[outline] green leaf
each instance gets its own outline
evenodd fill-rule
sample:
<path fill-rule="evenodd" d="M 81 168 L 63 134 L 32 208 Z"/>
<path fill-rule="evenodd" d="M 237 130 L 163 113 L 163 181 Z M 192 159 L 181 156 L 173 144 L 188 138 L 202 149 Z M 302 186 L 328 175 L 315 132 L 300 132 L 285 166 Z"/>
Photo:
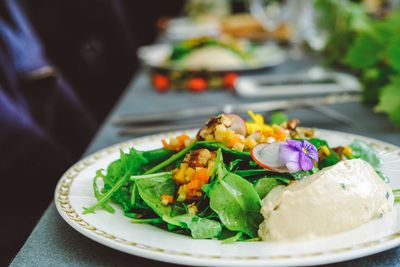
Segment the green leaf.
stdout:
<path fill-rule="evenodd" d="M 228 238 L 222 240 L 222 243 L 225 244 L 233 243 L 241 240 L 244 234 L 243 232 L 237 232 L 236 234 Z"/>
<path fill-rule="evenodd" d="M 149 161 L 144 157 L 143 158 L 142 152 L 138 151 L 133 148 L 131 148 L 128 153 L 124 153 L 121 149 L 120 154 L 120 159 L 115 161 L 108 166 L 107 170 L 107 174 L 103 176 L 103 180 L 105 184 L 104 189 L 105 192 L 99 198 L 97 203 L 88 208 L 84 208 L 84 213 L 92 213 L 99 207 L 105 207 L 111 198 L 115 200 L 122 205 L 126 212 L 130 207 L 130 202 L 131 198 L 130 193 L 127 187 L 123 187 L 128 183 L 130 175 L 138 174 L 142 172 L 144 167 Z M 95 194 L 98 189 L 94 187 Z"/>
<path fill-rule="evenodd" d="M 317 149 L 318 150 L 323 146 L 327 146 L 328 148 L 328 144 L 327 141 L 322 139 L 316 138 L 310 138 L 308 141 L 312 143 Z"/>
<path fill-rule="evenodd" d="M 271 114 L 271 120 L 270 124 L 272 125 L 276 124 L 279 125 L 289 120 L 288 119 L 288 118 L 286 114 L 282 112 L 275 112 Z"/>
<path fill-rule="evenodd" d="M 350 145 L 351 150 L 352 148 L 352 157 L 354 158 L 358 158 L 362 159 L 366 161 L 372 166 L 375 168 L 379 168 L 381 164 L 381 160 L 377 155 L 375 150 L 369 145 L 363 141 L 358 139 L 355 139 Z"/>
<path fill-rule="evenodd" d="M 99 189 L 98 188 L 97 183 L 98 179 L 102 179 L 104 183 L 105 178 L 106 178 L 102 172 L 102 170 L 98 170 L 96 173 L 96 175 L 93 180 L 93 184 L 94 194 L 96 198 L 98 201 L 102 198 L 102 194 L 101 194 Z M 101 205 L 104 209 L 111 213 L 113 213 L 115 212 L 114 208 L 109 205 L 106 203 L 105 203 Z"/>
<path fill-rule="evenodd" d="M 158 225 L 163 223 L 164 221 L 163 222 L 162 218 L 156 218 L 140 219 L 132 218 L 131 222 L 139 224 L 151 224 Z"/>
<path fill-rule="evenodd" d="M 172 218 L 184 224 L 184 227 L 186 227 L 191 231 L 191 236 L 196 239 L 202 239 L 213 238 L 218 237 L 221 233 L 222 229 L 222 225 L 218 222 L 213 220 L 208 219 L 199 217 L 195 215 L 187 214 L 176 216 Z"/>
<path fill-rule="evenodd" d="M 148 160 L 149 164 L 149 165 L 153 166 L 163 161 L 164 161 L 170 157 L 176 152 L 165 148 L 160 148 L 158 149 L 157 149 L 145 151 L 142 152 L 142 156 Z"/>
<path fill-rule="evenodd" d="M 165 172 L 163 173 L 158 173 L 149 175 L 145 175 L 133 177 L 135 182 L 137 186 L 138 190 L 140 196 L 149 207 L 157 214 L 161 217 L 164 215 L 170 215 L 171 211 L 171 205 L 164 206 L 161 202 L 161 195 L 169 195 L 174 196 L 176 189 L 175 183 L 172 178 L 172 172 Z"/>
<path fill-rule="evenodd" d="M 364 33 L 357 36 L 355 41 L 350 48 L 346 56 L 345 62 L 354 68 L 359 69 L 366 68 L 371 66 L 375 64 L 381 60 L 381 53 L 385 48 L 377 40 L 368 35 Z"/>
<path fill-rule="evenodd" d="M 325 156 L 325 158 L 321 160 L 319 160 L 318 164 L 318 168 L 321 169 L 322 169 L 326 167 L 332 166 L 336 164 L 340 161 L 340 157 L 339 156 L 336 152 L 331 149 L 326 140 L 321 139 L 317 138 L 312 138 L 308 140 L 319 150 L 322 146 L 326 146 L 329 149 L 330 153 L 329 155 Z"/>
<path fill-rule="evenodd" d="M 239 168 L 240 163 L 244 162 L 243 161 L 242 159 L 237 159 L 230 161 L 228 168 L 228 171 L 233 172 Z"/>
<path fill-rule="evenodd" d="M 276 186 L 280 184 L 276 179 L 264 177 L 265 178 L 259 178 L 261 179 L 257 180 L 254 187 L 256 191 L 260 198 L 261 199 L 262 199 Z"/>
<path fill-rule="evenodd" d="M 241 231 L 253 237 L 257 235 L 258 227 L 262 220 L 262 217 L 260 213 L 261 205 L 261 201 L 252 184 L 238 175 L 228 172 L 224 166 L 222 156 L 220 161 L 215 163 L 218 167 L 217 174 L 218 178 L 210 191 L 210 206 L 218 215 L 225 227 L 232 231 Z M 221 154 L 221 150 L 218 150 L 217 154 Z"/>
<path fill-rule="evenodd" d="M 286 174 L 279 173 L 275 173 L 269 170 L 265 169 L 248 169 L 246 170 L 239 170 L 234 172 L 234 174 L 235 174 L 247 179 L 247 180 L 252 179 L 258 179 L 264 177 L 273 178 L 283 183 L 284 184 L 289 184 L 292 179 L 288 178 L 290 174 L 284 173 Z"/>
<path fill-rule="evenodd" d="M 240 158 L 246 160 L 250 160 L 251 156 L 249 152 L 244 152 L 232 150 L 226 147 L 225 144 L 219 142 L 205 141 L 198 141 L 194 143 L 181 150 L 175 154 L 174 154 L 164 161 L 161 162 L 155 166 L 145 172 L 145 174 L 150 174 L 155 173 L 161 170 L 185 156 L 189 151 L 202 147 L 207 148 L 211 150 L 215 150 L 222 149 L 223 152 L 228 154 L 236 158 Z"/>
<path fill-rule="evenodd" d="M 384 112 L 388 114 L 390 119 L 400 128 L 400 75 L 399 75 L 392 79 L 391 83 L 384 87 L 380 96 L 378 106 L 376 107 L 376 111 Z"/>
<path fill-rule="evenodd" d="M 388 59 L 391 64 L 396 70 L 400 72 L 400 35 L 397 33 L 393 38 L 390 43 L 387 49 L 387 53 Z"/>
<path fill-rule="evenodd" d="M 385 182 L 389 182 L 389 180 L 387 176 L 383 174 L 381 170 L 381 166 L 382 162 L 377 153 L 372 147 L 363 141 L 358 139 L 354 140 L 350 145 L 351 150 L 352 148 L 352 158 L 359 158 L 364 160 L 368 162 L 375 170 L 378 174 Z"/>

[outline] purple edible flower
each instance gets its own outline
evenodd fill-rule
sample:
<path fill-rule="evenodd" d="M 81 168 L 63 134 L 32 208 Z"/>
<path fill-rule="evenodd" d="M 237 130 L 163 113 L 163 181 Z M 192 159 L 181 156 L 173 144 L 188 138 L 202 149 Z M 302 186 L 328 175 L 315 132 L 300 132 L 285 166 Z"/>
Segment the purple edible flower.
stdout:
<path fill-rule="evenodd" d="M 288 169 L 290 173 L 298 172 L 302 170 L 305 171 L 311 170 L 314 166 L 314 161 L 318 162 L 318 152 L 315 146 L 309 142 L 305 140 L 301 141 L 297 140 L 287 140 L 286 143 L 282 143 L 279 148 L 279 156 L 281 161 Z"/>

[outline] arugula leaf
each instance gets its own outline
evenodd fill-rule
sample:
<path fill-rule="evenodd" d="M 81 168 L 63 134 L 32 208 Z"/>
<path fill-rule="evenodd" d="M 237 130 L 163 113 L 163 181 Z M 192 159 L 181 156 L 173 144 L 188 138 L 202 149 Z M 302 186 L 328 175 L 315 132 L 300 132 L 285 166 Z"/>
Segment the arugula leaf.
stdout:
<path fill-rule="evenodd" d="M 266 169 L 249 169 L 245 170 L 238 170 L 233 173 L 247 179 L 258 179 L 264 177 L 273 178 L 283 183 L 284 184 L 289 184 L 292 179 L 290 179 L 290 174 L 286 173 L 276 173 Z"/>
<path fill-rule="evenodd" d="M 219 222 L 212 220 L 204 218 L 199 217 L 195 215 L 187 214 L 183 214 L 185 215 L 181 215 L 173 217 L 173 220 L 180 221 L 178 222 L 183 223 L 183 226 L 189 229 L 193 238 L 198 239 L 214 238 L 219 236 L 222 230 L 222 226 Z"/>
<path fill-rule="evenodd" d="M 88 208 L 84 208 L 84 214 L 90 213 L 94 213 L 98 207 L 105 207 L 111 198 L 115 199 L 123 206 L 125 211 L 128 209 L 130 201 L 130 195 L 127 189 L 122 187 L 129 181 L 129 177 L 132 175 L 142 173 L 143 167 L 149 162 L 144 156 L 143 158 L 142 152 L 138 151 L 133 148 L 131 148 L 128 153 L 124 153 L 121 149 L 120 154 L 120 159 L 115 161 L 108 166 L 106 175 L 101 177 L 105 183 L 104 187 L 105 191 L 98 199 L 98 202 Z M 98 191 L 96 183 L 94 184 L 94 191 Z"/>
<path fill-rule="evenodd" d="M 200 143 L 201 147 L 203 147 L 207 148 L 211 150 L 216 150 L 221 149 L 224 154 L 224 155 L 229 156 L 235 159 L 240 159 L 246 161 L 252 160 L 251 159 L 251 154 L 248 152 L 234 150 L 227 148 L 225 144 L 223 143 L 217 142 L 213 142 L 201 141 L 197 143 Z"/>
<path fill-rule="evenodd" d="M 241 162 L 243 162 L 243 160 L 241 159 L 236 159 L 231 161 L 230 162 L 228 168 L 229 171 L 232 172 L 233 172 L 238 169 Z"/>
<path fill-rule="evenodd" d="M 162 172 L 164 173 L 159 173 L 147 175 L 135 176 L 129 178 L 134 181 L 137 186 L 138 192 L 140 196 L 144 201 L 155 213 L 161 217 L 164 215 L 170 215 L 171 211 L 171 205 L 164 206 L 161 202 L 161 195 L 174 195 L 176 190 L 176 185 L 172 178 L 172 172 Z"/>
<path fill-rule="evenodd" d="M 381 168 L 382 161 L 381 160 L 374 149 L 362 140 L 356 139 L 350 145 L 351 150 L 352 148 L 352 158 L 358 158 L 362 159 L 366 161 L 374 168 L 377 173 L 385 182 L 389 182 L 389 180 L 387 176 L 382 173 Z"/>
<path fill-rule="evenodd" d="M 101 199 L 102 195 L 99 189 L 98 190 L 97 182 L 100 177 L 104 182 L 104 179 L 106 179 L 105 175 L 101 172 L 104 170 L 98 170 L 96 173 L 96 175 L 93 180 L 93 184 L 94 194 L 96 199 L 99 200 Z M 102 204 L 102 208 L 103 208 L 108 211 L 108 212 L 113 213 L 115 212 L 114 208 L 107 204 L 108 203 L 103 203 L 105 204 Z"/>
<path fill-rule="evenodd" d="M 142 219 L 132 218 L 131 222 L 139 224 L 141 223 L 146 224 L 160 225 L 164 223 L 163 219 L 161 218 L 152 218 Z"/>
<path fill-rule="evenodd" d="M 149 166 L 153 166 L 160 163 L 161 162 L 166 160 L 170 157 L 176 152 L 165 148 L 160 148 L 158 149 L 157 149 L 145 151 L 142 152 L 142 156 L 148 160 Z"/>
<path fill-rule="evenodd" d="M 218 215 L 221 221 L 225 227 L 232 231 L 240 231 L 246 233 L 252 237 L 257 236 L 258 227 L 262 220 L 262 217 L 260 213 L 261 205 L 261 201 L 252 184 L 238 175 L 227 171 L 223 163 L 222 156 L 220 156 L 222 159 L 216 162 L 217 170 L 217 178 L 215 183 L 210 190 L 210 206 Z M 222 154 L 221 150 L 218 150 L 217 155 L 221 155 Z"/>
<path fill-rule="evenodd" d="M 232 243 L 242 240 L 244 235 L 246 235 L 242 232 L 237 232 L 236 234 L 232 236 L 222 240 L 222 243 L 225 244 Z"/>
<path fill-rule="evenodd" d="M 242 159 L 247 161 L 251 160 L 251 156 L 249 152 L 243 152 L 230 149 L 226 147 L 223 143 L 211 141 L 197 141 L 169 157 L 169 158 L 161 162 L 155 166 L 154 166 L 143 174 L 151 174 L 161 170 L 185 156 L 189 151 L 196 149 L 200 147 L 207 148 L 212 150 L 222 149 L 223 152 L 228 154 L 233 157 Z"/>
<path fill-rule="evenodd" d="M 363 141 L 359 139 L 355 139 L 350 145 L 351 150 L 352 148 L 352 154 L 353 158 L 359 158 L 365 160 L 375 168 L 379 168 L 381 164 L 381 159 L 377 156 L 376 152 L 373 148 Z"/>

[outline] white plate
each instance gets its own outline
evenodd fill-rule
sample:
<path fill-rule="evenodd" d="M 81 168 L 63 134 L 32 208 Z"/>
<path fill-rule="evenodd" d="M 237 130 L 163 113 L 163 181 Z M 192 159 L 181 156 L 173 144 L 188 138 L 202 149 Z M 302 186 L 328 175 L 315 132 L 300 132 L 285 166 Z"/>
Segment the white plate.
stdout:
<path fill-rule="evenodd" d="M 129 218 L 123 216 L 122 210 L 115 204 L 116 213 L 112 214 L 100 209 L 94 214 L 82 215 L 83 207 L 87 207 L 97 202 L 93 195 L 92 182 L 96 170 L 104 168 L 111 162 L 119 157 L 119 149 L 127 149 L 132 146 L 140 150 L 147 150 L 160 147 L 162 138 L 179 135 L 183 132 L 176 132 L 139 138 L 106 148 L 83 159 L 70 168 L 61 178 L 56 188 L 55 195 L 56 207 L 63 218 L 75 229 L 84 235 L 102 244 L 127 253 L 151 259 L 179 264 L 203 266 L 275 266 L 308 265 L 322 264 L 342 261 L 365 256 L 386 250 L 400 245 L 400 205 L 396 205 L 395 210 L 382 218 L 374 220 L 356 229 L 329 237 L 309 241 L 293 242 L 240 242 L 232 244 L 222 244 L 217 240 L 196 240 L 187 236 L 171 233 L 150 225 L 131 223 Z M 390 184 L 391 188 L 400 188 L 400 148 L 377 140 L 345 133 L 323 130 L 317 130 L 316 135 L 325 139 L 333 146 L 348 144 L 357 138 L 366 141 L 374 147 L 383 161 L 383 171 L 391 180 Z M 195 130 L 185 132 L 194 135 Z"/>
<path fill-rule="evenodd" d="M 215 21 L 205 22 L 200 23 L 193 20 L 187 17 L 182 17 L 180 18 L 175 18 L 170 20 L 167 27 L 165 32 L 166 36 L 169 40 L 178 41 L 205 36 L 217 36 L 221 34 L 219 22 Z"/>
<path fill-rule="evenodd" d="M 253 56 L 259 60 L 257 63 L 245 65 L 241 67 L 235 68 L 222 69 L 214 70 L 209 70 L 209 72 L 236 72 L 251 71 L 266 68 L 277 66 L 285 61 L 287 57 L 286 52 L 278 46 L 273 43 L 261 46 L 255 48 L 254 52 L 255 56 Z M 182 71 L 182 69 L 172 66 L 164 64 L 165 59 L 168 58 L 172 50 L 172 46 L 169 44 L 156 44 L 154 45 L 144 46 L 139 48 L 137 52 L 138 57 L 147 65 L 153 68 L 157 68 L 169 70 L 177 70 Z M 202 70 L 189 70 L 192 71 L 204 71 Z"/>

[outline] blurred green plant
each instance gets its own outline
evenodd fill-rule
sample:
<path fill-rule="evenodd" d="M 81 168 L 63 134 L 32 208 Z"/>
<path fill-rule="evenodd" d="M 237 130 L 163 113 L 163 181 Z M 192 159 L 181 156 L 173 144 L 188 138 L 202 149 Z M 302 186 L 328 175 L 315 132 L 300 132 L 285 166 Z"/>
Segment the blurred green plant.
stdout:
<path fill-rule="evenodd" d="M 365 103 L 375 105 L 376 112 L 385 112 L 393 123 L 400 128 L 400 9 L 391 11 L 383 17 L 377 18 L 369 15 L 366 10 L 364 4 L 346 0 L 315 0 L 315 8 L 319 12 L 320 16 L 319 26 L 328 32 L 329 36 L 327 43 L 323 52 L 324 54 L 325 63 L 330 66 L 343 68 L 352 72 L 358 76 L 363 86 L 363 99 Z"/>

